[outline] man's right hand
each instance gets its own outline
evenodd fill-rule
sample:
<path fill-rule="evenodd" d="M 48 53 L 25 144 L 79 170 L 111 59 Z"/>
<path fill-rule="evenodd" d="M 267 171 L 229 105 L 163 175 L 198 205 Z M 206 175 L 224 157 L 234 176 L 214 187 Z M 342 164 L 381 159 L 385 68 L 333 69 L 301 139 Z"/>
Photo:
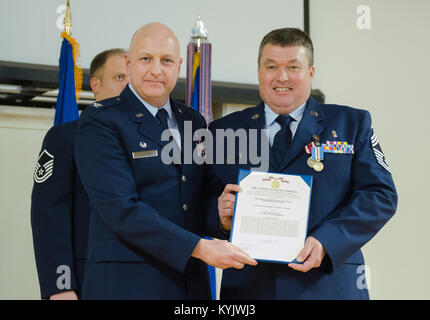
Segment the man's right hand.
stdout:
<path fill-rule="evenodd" d="M 201 239 L 196 246 L 191 256 L 192 256 L 201 260 L 208 264 L 220 269 L 233 268 L 238 269 L 242 269 L 246 263 L 253 266 L 257 265 L 257 261 L 252 258 L 245 252 L 241 249 L 225 240 L 212 239 L 214 240 Z"/>
<path fill-rule="evenodd" d="M 224 190 L 218 199 L 218 206 L 219 218 L 224 230 L 229 231 L 231 230 L 233 211 L 234 211 L 235 201 L 236 196 L 235 196 L 234 192 L 240 192 L 240 188 L 239 185 L 231 184 L 227 184 Z"/>

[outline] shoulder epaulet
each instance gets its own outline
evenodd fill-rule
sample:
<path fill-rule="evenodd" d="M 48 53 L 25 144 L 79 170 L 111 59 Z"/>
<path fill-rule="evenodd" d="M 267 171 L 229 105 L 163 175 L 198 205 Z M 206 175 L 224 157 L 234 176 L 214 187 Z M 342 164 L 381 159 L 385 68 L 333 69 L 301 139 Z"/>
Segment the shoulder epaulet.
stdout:
<path fill-rule="evenodd" d="M 180 110 L 180 112 L 184 112 L 182 111 L 185 110 L 189 111 L 193 113 L 200 114 L 200 113 L 193 108 L 194 107 L 181 103 L 176 104 L 178 105 L 178 110 Z"/>
<path fill-rule="evenodd" d="M 91 106 L 97 108 L 107 108 L 111 106 L 117 105 L 117 104 L 121 103 L 122 99 L 120 96 L 115 96 L 117 97 L 114 97 L 98 101 L 96 101 L 89 106 Z"/>

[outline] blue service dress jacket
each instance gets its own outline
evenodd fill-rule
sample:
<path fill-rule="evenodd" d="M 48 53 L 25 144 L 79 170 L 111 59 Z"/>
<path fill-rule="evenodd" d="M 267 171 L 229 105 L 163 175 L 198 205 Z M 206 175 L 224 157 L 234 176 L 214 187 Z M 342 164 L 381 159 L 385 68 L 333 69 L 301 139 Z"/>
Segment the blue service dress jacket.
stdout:
<path fill-rule="evenodd" d="M 193 163 L 165 163 L 161 157 L 163 149 L 170 142 L 161 140 L 162 126 L 127 86 L 120 96 L 105 100 L 86 108 L 80 116 L 76 148 L 78 168 L 85 188 L 89 195 L 92 212 L 90 221 L 89 238 L 83 293 L 83 299 L 210 299 L 210 294 L 207 265 L 191 256 L 192 252 L 203 234 L 204 216 L 202 209 L 202 181 L 204 177 L 204 167 Z M 207 127 L 204 118 L 190 107 L 171 100 L 171 106 L 181 134 L 182 146 L 184 146 L 184 124 L 192 124 L 192 131 Z"/>
<path fill-rule="evenodd" d="M 255 267 L 246 266 L 243 270 L 226 269 L 223 273 L 221 292 L 221 299 L 369 299 L 368 292 L 364 277 L 364 260 L 360 248 L 372 238 L 394 214 L 397 204 L 397 195 L 392 177 L 371 125 L 371 118 L 369 112 L 344 106 L 320 104 L 310 96 L 306 104 L 303 116 L 282 163 L 275 163 L 271 148 L 269 154 L 269 172 L 275 172 L 300 175 L 313 175 L 313 180 L 308 225 L 308 236 L 312 236 L 319 240 L 327 251 L 321 266 L 304 273 L 289 268 L 287 264 L 261 262 Z M 258 167 L 258 165 L 240 164 L 216 164 L 209 167 L 211 203 L 208 213 L 214 234 L 218 226 L 217 198 L 227 183 L 237 183 L 238 170 Z M 265 125 L 264 102 L 254 107 L 231 114 L 211 123 L 209 128 L 214 134 L 216 129 L 237 129 L 244 128 L 248 133 L 250 129 L 263 129 Z M 354 147 L 354 154 L 338 153 L 325 153 L 323 163 L 324 167 L 323 171 L 316 171 L 306 163 L 310 155 L 305 150 L 305 146 L 317 140 L 322 144 L 328 141 L 346 142 Z M 260 137 L 257 143 L 250 146 L 256 146 L 260 153 Z M 242 157 L 236 154 L 236 160 Z"/>
<path fill-rule="evenodd" d="M 31 220 L 35 255 L 42 299 L 67 290 L 75 290 L 79 298 L 81 292 L 85 263 L 90 210 L 88 196 L 83 187 L 77 171 L 74 154 L 75 137 L 77 125 L 77 120 L 52 127 L 45 136 L 34 173 L 34 182 L 31 201 Z"/>

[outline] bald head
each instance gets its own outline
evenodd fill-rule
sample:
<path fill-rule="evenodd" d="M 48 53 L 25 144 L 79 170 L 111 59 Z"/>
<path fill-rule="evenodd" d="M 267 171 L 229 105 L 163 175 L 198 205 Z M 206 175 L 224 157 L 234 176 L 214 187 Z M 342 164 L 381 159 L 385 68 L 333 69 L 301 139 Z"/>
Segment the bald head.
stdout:
<path fill-rule="evenodd" d="M 150 104 L 157 107 L 162 107 L 167 101 L 171 92 L 173 89 L 179 76 L 181 63 L 179 43 L 175 34 L 166 26 L 160 23 L 150 23 L 138 29 L 134 34 L 131 40 L 129 51 L 126 61 L 131 84 L 140 97 Z"/>
<path fill-rule="evenodd" d="M 158 22 L 154 22 L 145 25 L 139 28 L 133 35 L 130 42 L 129 53 L 131 54 L 135 53 L 135 51 L 139 49 L 141 41 L 146 38 L 154 39 L 158 38 L 159 39 L 165 39 L 170 42 L 174 46 L 177 51 L 177 55 L 180 56 L 180 51 L 179 42 L 176 36 L 170 28 L 163 24 Z"/>

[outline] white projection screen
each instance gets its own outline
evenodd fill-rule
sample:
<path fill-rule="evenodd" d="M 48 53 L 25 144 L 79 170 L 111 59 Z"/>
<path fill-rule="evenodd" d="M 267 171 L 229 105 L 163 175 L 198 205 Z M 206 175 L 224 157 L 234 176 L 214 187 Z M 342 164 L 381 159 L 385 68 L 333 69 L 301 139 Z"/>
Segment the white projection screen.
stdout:
<path fill-rule="evenodd" d="M 190 39 L 190 32 L 199 14 L 208 30 L 209 40 L 212 44 L 212 80 L 252 84 L 257 84 L 256 62 L 259 42 L 266 33 L 273 29 L 283 27 L 296 27 L 304 29 L 304 0 L 272 0 L 260 1 L 238 0 L 166 0 L 162 1 L 130 0 L 113 1 L 109 0 L 70 0 L 72 15 L 72 35 L 80 45 L 81 56 L 79 62 L 81 67 L 88 68 L 92 59 L 98 52 L 115 47 L 127 48 L 132 35 L 137 28 L 149 22 L 158 21 L 168 25 L 178 36 L 181 47 L 181 55 L 184 59 L 180 77 L 186 77 L 186 46 Z M 57 26 L 64 13 L 60 6 L 66 5 L 66 0 L 1 0 L 0 5 L 0 60 L 57 66 L 61 44 L 60 31 Z"/>

